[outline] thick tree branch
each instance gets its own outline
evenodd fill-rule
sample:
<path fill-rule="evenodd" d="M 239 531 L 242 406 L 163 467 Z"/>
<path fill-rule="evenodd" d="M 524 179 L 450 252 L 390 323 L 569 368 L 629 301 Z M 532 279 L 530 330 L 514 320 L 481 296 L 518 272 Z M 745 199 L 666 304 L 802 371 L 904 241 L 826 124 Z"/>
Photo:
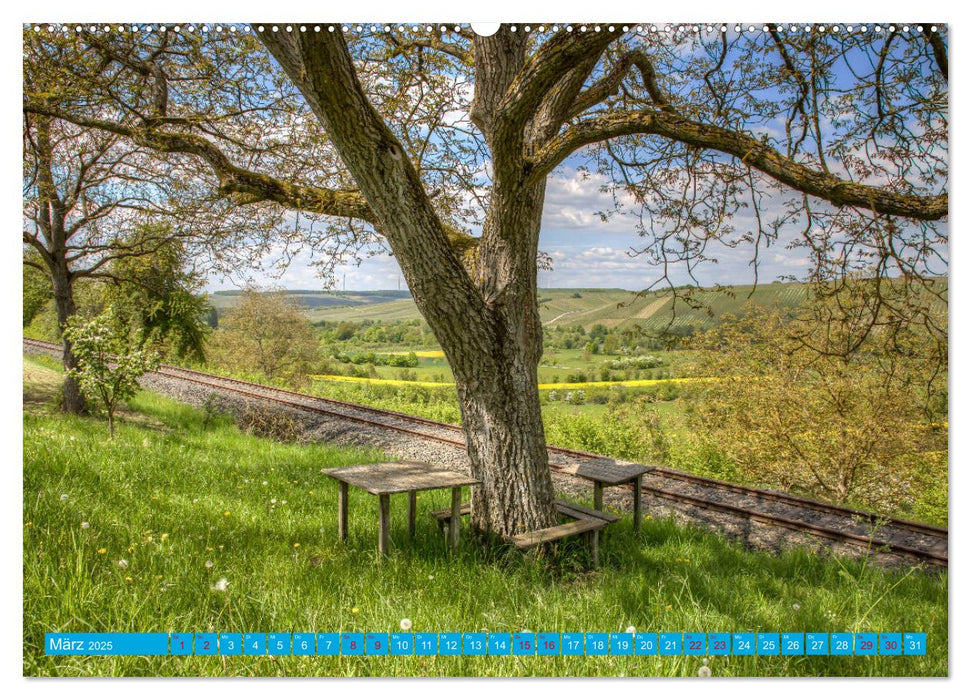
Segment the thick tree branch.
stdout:
<path fill-rule="evenodd" d="M 825 200 L 837 206 L 854 206 L 886 215 L 929 221 L 942 219 L 948 214 L 948 195 L 922 196 L 897 193 L 873 186 L 847 181 L 827 173 L 820 172 L 789 158 L 752 136 L 711 125 L 695 122 L 667 110 L 645 110 L 601 116 L 581 122 L 569 128 L 552 140 L 531 159 L 534 168 L 530 176 L 536 180 L 542 178 L 578 148 L 622 136 L 635 135 L 655 135 L 675 140 L 695 147 L 717 151 L 739 158 L 744 163 L 799 191 Z"/>
<path fill-rule="evenodd" d="M 164 131 L 145 126 L 137 126 L 78 116 L 39 105 L 25 104 L 25 112 L 61 119 L 80 126 L 104 131 L 128 138 L 134 143 L 160 152 L 189 154 L 198 157 L 209 165 L 219 180 L 219 191 L 222 196 L 236 195 L 240 203 L 273 202 L 294 210 L 358 220 L 371 224 L 379 234 L 383 235 L 378 219 L 359 191 L 299 185 L 236 166 L 218 147 L 209 140 L 193 134 Z M 460 254 L 477 246 L 479 240 L 451 226 L 445 225 L 444 230 L 452 248 Z"/>
<path fill-rule="evenodd" d="M 660 107 L 667 107 L 669 103 L 657 84 L 656 75 L 652 62 L 644 52 L 637 50 L 624 53 L 614 64 L 606 74 L 587 89 L 579 94 L 570 109 L 569 116 L 577 116 L 594 106 L 602 102 L 618 91 L 623 80 L 631 67 L 637 67 L 641 75 L 645 87 L 652 100 Z"/>
<path fill-rule="evenodd" d="M 98 129 L 126 137 L 135 143 L 161 152 L 190 154 L 199 157 L 209 165 L 219 180 L 221 195 L 240 194 L 245 202 L 272 201 L 292 209 L 376 223 L 375 215 L 359 192 L 298 185 L 235 166 L 221 150 L 207 139 L 191 134 L 161 131 L 147 127 L 133 126 L 105 120 L 82 117 L 36 105 L 26 104 L 25 111 L 61 119 L 83 127 Z"/>
<path fill-rule="evenodd" d="M 520 138 L 524 127 L 535 114 L 548 93 L 553 90 L 559 81 L 579 64 L 594 56 L 600 56 L 609 44 L 621 36 L 621 32 L 593 31 L 582 32 L 578 30 L 571 32 L 561 31 L 538 48 L 511 82 L 495 111 L 497 138 Z"/>

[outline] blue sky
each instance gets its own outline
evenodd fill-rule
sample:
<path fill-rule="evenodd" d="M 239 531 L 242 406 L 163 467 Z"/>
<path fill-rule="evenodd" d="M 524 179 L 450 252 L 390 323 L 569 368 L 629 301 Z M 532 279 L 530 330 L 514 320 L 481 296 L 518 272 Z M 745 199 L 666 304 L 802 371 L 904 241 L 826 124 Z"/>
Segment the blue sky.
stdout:
<path fill-rule="evenodd" d="M 643 244 L 630 218 L 616 217 L 607 222 L 602 221 L 596 212 L 613 209 L 610 196 L 600 191 L 600 181 L 593 177 L 586 179 L 576 172 L 566 171 L 554 174 L 549 179 L 539 248 L 553 258 L 553 270 L 539 272 L 539 287 L 591 287 L 642 290 L 658 280 L 660 273 L 645 256 L 632 256 L 629 251 Z M 346 284 L 347 290 L 396 289 L 405 287 L 396 260 L 384 251 L 364 260 L 361 265 L 346 264 L 338 266 L 337 289 Z M 236 281 L 213 276 L 208 284 L 208 291 L 237 287 L 248 279 L 259 286 L 270 286 L 294 289 L 321 289 L 323 283 L 316 275 L 308 253 L 296 255 L 284 274 L 277 276 L 262 272 L 243 273 Z M 755 276 L 749 262 L 751 248 L 723 249 L 717 252 L 718 263 L 709 263 L 704 266 L 701 279 L 706 284 L 751 283 Z M 802 250 L 787 250 L 781 244 L 765 251 L 760 263 L 759 280 L 767 283 L 781 275 L 803 275 L 809 266 Z M 745 228 L 745 219 L 739 215 L 734 223 L 740 228 Z M 673 275 L 676 282 L 688 282 Z"/>

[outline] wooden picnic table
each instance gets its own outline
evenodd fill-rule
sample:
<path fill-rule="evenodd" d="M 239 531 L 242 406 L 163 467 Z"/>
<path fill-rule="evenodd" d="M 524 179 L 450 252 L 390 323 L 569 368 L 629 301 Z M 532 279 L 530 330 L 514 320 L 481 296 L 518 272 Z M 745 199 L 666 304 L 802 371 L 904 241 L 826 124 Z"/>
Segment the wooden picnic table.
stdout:
<path fill-rule="evenodd" d="M 449 524 L 449 545 L 453 550 L 457 548 L 459 541 L 461 487 L 478 485 L 482 482 L 462 473 L 446 470 L 424 462 L 391 462 L 384 463 L 357 465 L 328 470 L 325 474 L 339 482 L 338 517 L 338 532 L 340 541 L 347 538 L 348 486 L 354 486 L 377 496 L 379 500 L 379 533 L 378 546 L 380 554 L 387 554 L 389 548 L 390 530 L 390 498 L 392 494 L 407 493 L 409 497 L 409 535 L 414 537 L 416 517 L 417 491 L 451 488 L 451 517 Z"/>
<path fill-rule="evenodd" d="M 640 532 L 642 519 L 641 488 L 643 475 L 655 469 L 656 467 L 607 458 L 597 460 L 589 459 L 579 466 L 565 469 L 567 473 L 594 482 L 594 510 L 603 511 L 603 487 L 608 486 L 618 486 L 633 483 L 634 528 L 636 533 Z"/>

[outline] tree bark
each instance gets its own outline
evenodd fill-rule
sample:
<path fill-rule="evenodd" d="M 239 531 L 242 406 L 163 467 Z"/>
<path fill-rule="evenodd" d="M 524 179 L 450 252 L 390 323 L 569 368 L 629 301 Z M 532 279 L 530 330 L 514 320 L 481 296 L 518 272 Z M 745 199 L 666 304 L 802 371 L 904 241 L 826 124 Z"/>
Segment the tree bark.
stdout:
<path fill-rule="evenodd" d="M 73 294 L 73 285 L 66 261 L 56 260 L 50 270 L 54 291 L 54 298 L 58 323 L 58 329 L 62 339 L 62 358 L 65 375 L 63 385 L 61 407 L 65 412 L 79 414 L 85 411 L 85 403 L 83 395 L 77 382 L 68 372 L 78 366 L 78 361 L 73 352 L 72 345 L 64 333 L 68 319 L 77 311 Z"/>

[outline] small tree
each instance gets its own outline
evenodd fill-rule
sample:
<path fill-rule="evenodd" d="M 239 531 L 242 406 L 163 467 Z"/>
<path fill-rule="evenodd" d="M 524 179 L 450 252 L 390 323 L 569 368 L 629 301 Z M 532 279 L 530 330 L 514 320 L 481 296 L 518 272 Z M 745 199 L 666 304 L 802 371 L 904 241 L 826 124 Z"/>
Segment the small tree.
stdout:
<path fill-rule="evenodd" d="M 281 293 L 262 293 L 252 288 L 243 292 L 238 303 L 220 320 L 219 329 L 212 334 L 208 347 L 212 363 L 236 370 L 260 373 L 268 379 L 285 378 L 298 384 L 304 380 L 319 357 L 319 345 L 312 326 L 300 310 Z"/>
<path fill-rule="evenodd" d="M 75 316 L 69 319 L 65 333 L 72 345 L 78 361 L 77 366 L 69 370 L 87 399 L 101 404 L 107 413 L 109 436 L 114 437 L 114 415 L 120 403 L 134 395 L 138 387 L 138 378 L 147 372 L 157 368 L 160 361 L 156 353 L 137 347 L 131 340 L 130 333 L 124 324 L 119 323 L 113 309 L 109 307 L 104 313 L 89 321 L 84 321 Z"/>

